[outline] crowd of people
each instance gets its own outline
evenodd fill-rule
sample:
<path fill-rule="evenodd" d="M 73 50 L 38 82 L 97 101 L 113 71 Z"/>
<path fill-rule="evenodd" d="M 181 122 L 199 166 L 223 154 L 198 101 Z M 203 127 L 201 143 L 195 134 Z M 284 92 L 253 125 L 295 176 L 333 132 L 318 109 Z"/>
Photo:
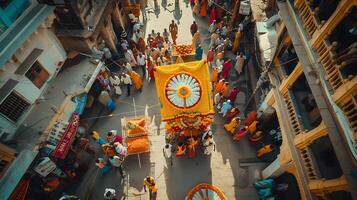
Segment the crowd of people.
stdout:
<path fill-rule="evenodd" d="M 206 59 L 211 71 L 211 81 L 213 88 L 214 100 L 214 104 L 218 114 L 222 115 L 226 120 L 224 127 L 228 133 L 233 134 L 233 140 L 237 141 L 241 140 L 244 136 L 249 135 L 249 141 L 254 144 L 261 139 L 263 135 L 259 127 L 259 123 L 256 112 L 249 113 L 243 123 L 239 116 L 241 111 L 236 102 L 240 89 L 229 82 L 231 70 L 233 66 L 238 79 L 241 77 L 246 63 L 249 59 L 245 54 L 241 43 L 243 38 L 243 31 L 250 22 L 250 18 L 246 17 L 237 24 L 237 28 L 229 24 L 230 13 L 218 6 L 215 0 L 190 0 L 194 15 L 201 17 L 205 17 L 209 14 L 209 45 Z M 168 28 L 164 28 L 162 33 L 153 30 L 145 37 L 142 23 L 130 12 L 129 17 L 133 34 L 131 38 L 127 39 L 123 38 L 118 45 L 119 52 L 123 54 L 123 59 L 119 61 L 112 61 L 120 69 L 110 74 L 110 81 L 117 95 L 122 95 L 121 86 L 125 84 L 127 96 L 130 96 L 132 84 L 137 91 L 141 92 L 144 78 L 149 82 L 155 79 L 154 71 L 157 66 L 168 65 L 174 62 L 172 55 L 173 47 L 176 43 L 178 35 L 178 27 L 173 19 Z M 96 164 L 102 173 L 106 173 L 114 167 L 118 169 L 123 178 L 125 175 L 122 166 L 122 164 L 127 154 L 126 148 L 123 144 L 123 139 L 114 131 L 109 131 L 104 140 L 99 133 L 92 131 L 91 136 L 100 146 L 104 153 L 104 158 L 96 158 Z M 181 157 L 187 154 L 189 158 L 195 157 L 199 144 L 202 144 L 204 155 L 211 155 L 215 148 L 215 143 L 213 137 L 213 132 L 209 129 L 201 135 L 182 138 L 175 145 L 168 139 L 163 148 L 163 156 L 166 158 L 168 167 L 173 165 L 172 156 Z M 199 61 L 202 57 L 203 51 L 200 44 L 204 40 L 199 32 L 197 23 L 194 21 L 190 28 L 190 32 L 192 36 L 192 45 L 196 53 L 195 58 Z M 150 199 L 155 199 L 157 191 L 154 178 L 149 176 L 144 179 L 144 189 L 149 188 Z M 272 151 L 272 146 L 267 145 L 263 149 L 257 152 L 258 158 Z M 104 197 L 109 199 L 115 195 L 115 191 L 108 189 Z M 227 52 L 233 53 L 235 58 L 227 58 Z"/>

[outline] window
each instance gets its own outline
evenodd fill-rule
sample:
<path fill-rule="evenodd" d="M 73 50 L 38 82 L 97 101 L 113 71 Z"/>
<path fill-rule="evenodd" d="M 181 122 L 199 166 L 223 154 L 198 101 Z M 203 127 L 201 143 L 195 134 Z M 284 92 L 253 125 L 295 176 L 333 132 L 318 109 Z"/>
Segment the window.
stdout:
<path fill-rule="evenodd" d="M 37 60 L 26 73 L 25 75 L 28 79 L 32 81 L 32 82 L 36 87 L 40 89 L 48 79 L 49 78 L 49 74 L 42 66 Z"/>
<path fill-rule="evenodd" d="M 7 97 L 0 105 L 0 114 L 4 116 L 14 122 L 16 122 L 20 119 L 23 114 L 28 108 L 30 105 L 31 104 L 26 101 L 19 95 L 16 92 L 12 91 Z"/>

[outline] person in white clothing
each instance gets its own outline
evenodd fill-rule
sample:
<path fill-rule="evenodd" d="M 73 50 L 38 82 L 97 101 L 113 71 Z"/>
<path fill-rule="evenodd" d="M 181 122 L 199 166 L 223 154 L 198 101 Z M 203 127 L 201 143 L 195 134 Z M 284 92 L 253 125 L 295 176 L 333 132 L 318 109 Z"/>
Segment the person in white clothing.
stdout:
<path fill-rule="evenodd" d="M 214 97 L 214 103 L 218 108 L 218 106 L 221 102 L 223 97 L 223 94 L 221 92 L 217 93 Z"/>
<path fill-rule="evenodd" d="M 216 62 L 216 67 L 218 74 L 221 74 L 223 68 L 224 60 L 222 59 L 217 59 Z"/>
<path fill-rule="evenodd" d="M 124 54 L 126 61 L 130 63 L 132 66 L 136 66 L 136 60 L 135 60 L 133 52 L 129 49 L 124 49 Z"/>
<path fill-rule="evenodd" d="M 140 52 L 139 52 L 136 59 L 137 59 L 138 68 L 139 67 L 140 67 L 142 71 L 142 78 L 146 77 L 146 60 L 144 55 Z"/>
<path fill-rule="evenodd" d="M 114 200 L 116 195 L 116 191 L 114 189 L 110 188 L 106 188 L 104 194 L 104 199 L 107 200 Z"/>
<path fill-rule="evenodd" d="M 109 77 L 109 79 L 115 89 L 115 93 L 120 96 L 122 93 L 120 86 L 121 81 L 119 77 L 117 75 L 113 74 Z"/>
<path fill-rule="evenodd" d="M 131 77 L 127 74 L 126 73 L 122 73 L 121 76 L 121 81 L 126 85 L 127 89 L 127 96 L 130 96 L 130 91 L 132 83 Z"/>
<path fill-rule="evenodd" d="M 171 167 L 173 165 L 172 156 L 172 145 L 170 144 L 165 144 L 164 148 L 163 149 L 163 153 L 166 160 L 166 162 L 170 162 Z"/>
<path fill-rule="evenodd" d="M 122 166 L 122 162 L 123 164 L 124 159 L 117 156 L 111 156 L 110 158 L 109 156 L 109 161 L 111 165 L 119 169 L 119 174 L 120 172 L 121 177 L 124 177 L 124 172 Z"/>
<path fill-rule="evenodd" d="M 127 72 L 127 73 L 131 73 L 133 71 L 132 66 L 129 62 L 124 61 L 124 66 Z"/>

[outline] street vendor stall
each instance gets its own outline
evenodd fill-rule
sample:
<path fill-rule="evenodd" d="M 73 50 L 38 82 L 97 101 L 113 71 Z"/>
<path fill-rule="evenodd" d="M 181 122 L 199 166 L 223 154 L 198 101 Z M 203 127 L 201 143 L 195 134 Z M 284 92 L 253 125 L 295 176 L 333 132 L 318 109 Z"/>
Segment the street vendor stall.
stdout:
<path fill-rule="evenodd" d="M 128 155 L 136 155 L 138 156 L 139 166 L 141 169 L 140 154 L 150 152 L 149 131 L 148 127 L 150 123 L 150 118 L 146 115 L 142 115 L 144 116 L 134 117 L 124 117 L 121 119 L 123 138 L 123 143 L 127 148 Z"/>
<path fill-rule="evenodd" d="M 177 61 L 178 57 L 182 58 L 183 61 L 186 62 L 194 61 L 195 59 L 195 53 L 196 55 L 195 49 L 191 44 L 187 45 L 181 44 L 177 45 L 174 45 L 173 47 L 173 51 L 172 53 L 173 59 Z"/>

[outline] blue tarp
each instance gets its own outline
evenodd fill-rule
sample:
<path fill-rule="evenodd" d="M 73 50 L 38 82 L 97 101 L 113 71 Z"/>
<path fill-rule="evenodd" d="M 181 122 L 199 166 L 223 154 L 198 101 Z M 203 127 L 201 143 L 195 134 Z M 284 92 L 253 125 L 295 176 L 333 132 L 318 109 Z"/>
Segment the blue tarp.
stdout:
<path fill-rule="evenodd" d="M 87 94 L 83 94 L 83 95 L 75 97 L 76 107 L 74 112 L 79 114 L 80 116 L 83 113 L 87 102 Z"/>

